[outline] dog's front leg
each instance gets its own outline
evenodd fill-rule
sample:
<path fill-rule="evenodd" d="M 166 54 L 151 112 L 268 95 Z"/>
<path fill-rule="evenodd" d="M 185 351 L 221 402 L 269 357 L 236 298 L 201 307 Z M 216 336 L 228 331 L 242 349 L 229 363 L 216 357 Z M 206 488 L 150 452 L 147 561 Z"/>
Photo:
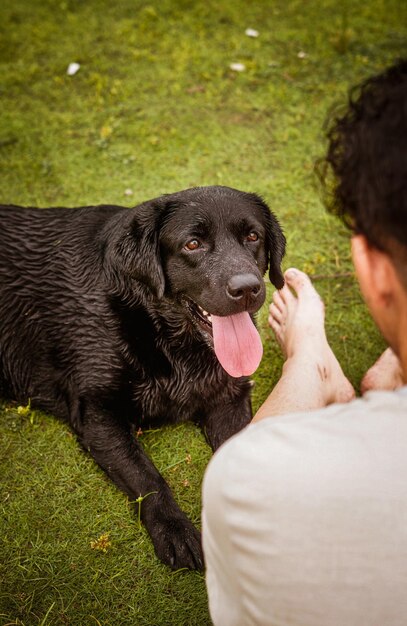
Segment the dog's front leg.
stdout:
<path fill-rule="evenodd" d="M 206 413 L 201 421 L 201 427 L 207 440 L 213 451 L 214 451 L 229 438 L 245 427 L 250 421 L 252 417 L 252 411 L 249 390 L 247 393 L 243 393 L 240 399 L 232 401 L 229 399 L 225 400 L 220 398 L 216 407 Z"/>
<path fill-rule="evenodd" d="M 116 416 L 88 411 L 80 438 L 83 445 L 116 485 L 134 502 L 141 498 L 141 518 L 151 536 L 156 554 L 164 563 L 175 569 L 186 567 L 190 569 L 203 569 L 203 559 L 199 532 L 177 505 L 168 485 L 135 439 L 128 426 L 118 421 Z"/>

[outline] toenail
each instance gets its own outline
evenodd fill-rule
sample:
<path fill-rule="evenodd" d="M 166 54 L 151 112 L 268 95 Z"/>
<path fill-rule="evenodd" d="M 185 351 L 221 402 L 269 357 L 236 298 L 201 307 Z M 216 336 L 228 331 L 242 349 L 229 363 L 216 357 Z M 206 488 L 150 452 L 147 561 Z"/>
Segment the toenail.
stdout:
<path fill-rule="evenodd" d="M 298 274 L 298 273 L 295 269 L 291 269 L 287 271 L 285 275 L 286 275 L 287 278 L 295 278 Z"/>

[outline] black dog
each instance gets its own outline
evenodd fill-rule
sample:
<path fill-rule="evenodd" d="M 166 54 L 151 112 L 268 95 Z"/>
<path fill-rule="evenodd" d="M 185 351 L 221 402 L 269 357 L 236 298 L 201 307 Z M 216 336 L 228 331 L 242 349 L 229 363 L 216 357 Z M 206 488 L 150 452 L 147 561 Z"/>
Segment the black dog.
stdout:
<path fill-rule="evenodd" d="M 200 535 L 175 502 L 167 484 L 137 442 L 132 430 L 146 424 L 192 420 L 200 423 L 213 450 L 248 423 L 251 417 L 249 378 L 261 359 L 261 345 L 250 316 L 264 303 L 265 289 L 262 277 L 268 266 L 271 281 L 279 288 L 284 284 L 280 266 L 286 242 L 276 219 L 260 197 L 225 187 L 202 187 L 164 196 L 130 209 L 116 206 L 42 209 L 0 206 L 0 394 L 24 403 L 28 402 L 68 421 L 81 442 L 116 485 L 132 499 L 150 493 L 141 506 L 142 518 L 151 536 L 157 556 L 172 567 L 203 568 Z"/>

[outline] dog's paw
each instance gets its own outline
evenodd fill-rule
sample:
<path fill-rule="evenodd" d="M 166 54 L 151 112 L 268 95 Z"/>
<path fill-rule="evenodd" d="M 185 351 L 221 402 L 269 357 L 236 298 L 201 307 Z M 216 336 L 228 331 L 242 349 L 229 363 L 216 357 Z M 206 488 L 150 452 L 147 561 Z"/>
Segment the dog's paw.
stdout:
<path fill-rule="evenodd" d="M 155 520 L 152 524 L 149 529 L 151 537 L 157 557 L 164 563 L 174 569 L 185 568 L 202 571 L 204 567 L 203 554 L 202 550 L 200 533 L 186 517 L 170 517 L 166 519 Z"/>

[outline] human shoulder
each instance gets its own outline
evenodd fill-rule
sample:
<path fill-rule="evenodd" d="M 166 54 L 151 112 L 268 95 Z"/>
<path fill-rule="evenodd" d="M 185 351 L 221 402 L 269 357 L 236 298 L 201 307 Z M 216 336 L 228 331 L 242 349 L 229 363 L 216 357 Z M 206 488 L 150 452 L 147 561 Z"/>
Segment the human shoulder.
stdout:
<path fill-rule="evenodd" d="M 292 437 L 302 436 L 304 432 L 328 437 L 332 434 L 340 435 L 342 431 L 347 436 L 368 426 L 370 430 L 374 430 L 375 424 L 380 425 L 384 419 L 386 423 L 392 419 L 397 421 L 407 416 L 407 386 L 395 391 L 372 391 L 359 398 L 347 403 L 335 404 L 313 411 L 299 412 L 266 418 L 251 424 L 235 436 L 234 446 L 238 446 L 237 440 L 241 438 L 250 449 L 250 444 L 256 443 L 256 450 L 260 444 L 268 445 L 273 444 L 278 446 Z"/>
<path fill-rule="evenodd" d="M 374 456 L 389 464 L 389 450 L 393 450 L 396 459 L 406 455 L 401 451 L 407 439 L 407 386 L 399 392 L 370 392 L 363 397 L 346 404 L 335 404 L 320 410 L 266 418 L 247 427 L 224 444 L 214 456 L 207 470 L 207 478 L 218 491 L 230 495 L 234 488 L 243 494 L 246 488 L 252 490 L 267 488 L 279 490 L 281 485 L 303 483 L 308 480 L 315 487 L 320 477 L 329 475 L 332 480 L 349 480 L 353 472 L 372 471 L 369 460 Z"/>

